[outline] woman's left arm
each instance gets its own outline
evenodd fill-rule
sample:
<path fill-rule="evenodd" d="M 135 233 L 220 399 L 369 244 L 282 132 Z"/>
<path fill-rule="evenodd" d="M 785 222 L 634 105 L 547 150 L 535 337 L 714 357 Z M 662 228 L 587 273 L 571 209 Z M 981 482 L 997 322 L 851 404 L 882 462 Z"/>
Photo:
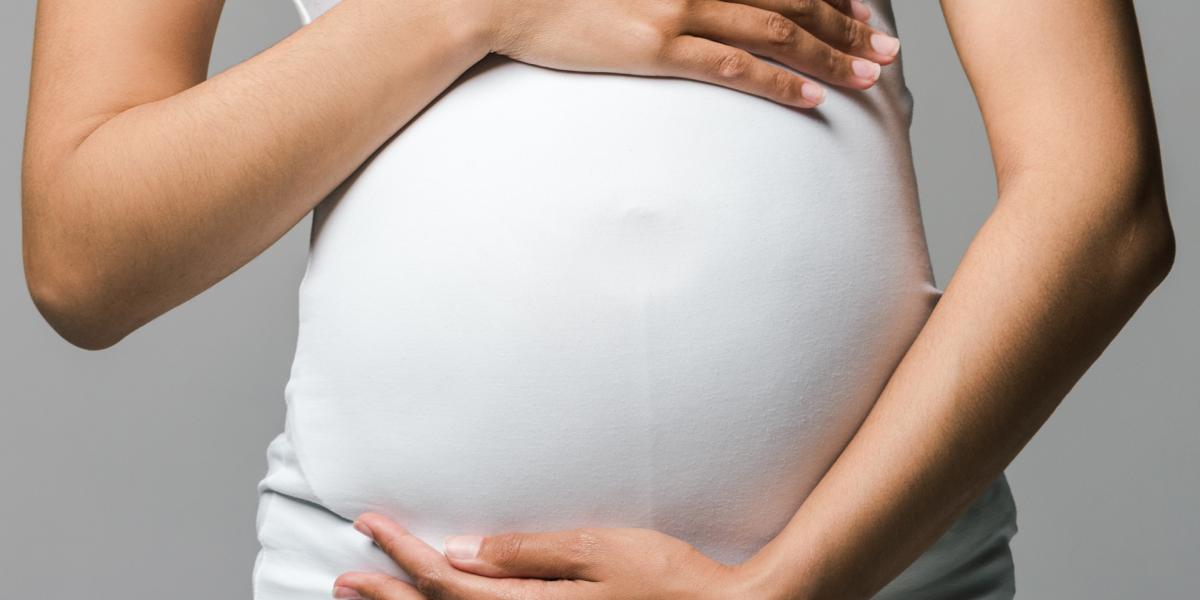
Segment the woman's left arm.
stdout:
<path fill-rule="evenodd" d="M 1154 118 L 1134 11 L 1129 0 L 1006 1 L 943 0 L 942 6 L 953 39 L 982 111 L 995 165 L 999 195 L 995 209 L 974 238 L 943 295 L 854 438 L 783 531 L 744 567 L 762 576 L 762 598 L 870 598 L 933 544 L 1014 458 L 1173 265 L 1175 244 L 1165 199 Z"/>
<path fill-rule="evenodd" d="M 995 209 L 974 238 L 937 305 L 853 439 L 781 533 L 750 560 L 728 568 L 706 558 L 681 541 L 649 530 L 587 529 L 549 533 L 512 533 L 473 539 L 476 559 L 446 557 L 381 515 L 365 514 L 356 522 L 414 578 L 415 589 L 379 574 L 351 573 L 338 578 L 339 592 L 377 599 L 432 598 L 749 598 L 771 600 L 870 598 L 930 547 L 1013 459 L 1169 270 L 1174 260 L 1174 239 L 1165 201 L 1155 125 L 1133 8 L 1129 0 L 1011 0 L 1002 3 L 977 0 L 942 0 L 947 22 L 982 111 L 996 168 L 999 196 Z"/>

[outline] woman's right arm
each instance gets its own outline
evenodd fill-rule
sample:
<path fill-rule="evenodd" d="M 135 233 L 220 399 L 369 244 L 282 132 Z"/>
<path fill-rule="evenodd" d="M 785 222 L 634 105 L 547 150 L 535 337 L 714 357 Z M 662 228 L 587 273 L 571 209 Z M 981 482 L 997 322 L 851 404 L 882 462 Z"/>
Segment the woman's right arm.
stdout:
<path fill-rule="evenodd" d="M 863 8 L 847 0 L 345 0 L 274 46 L 212 78 L 205 76 L 223 0 L 40 0 L 38 8 L 22 178 L 23 254 L 28 288 L 39 311 L 63 338 L 84 349 L 105 349 L 154 318 L 202 292 L 258 255 L 296 224 L 383 143 L 477 61 L 492 51 L 544 67 L 682 77 L 715 83 L 803 108 L 816 105 L 803 92 L 816 84 L 757 58 L 763 56 L 835 84 L 863 90 L 874 83 L 881 65 L 894 61 L 897 41 L 848 16 Z"/>
<path fill-rule="evenodd" d="M 61 336 L 82 349 L 110 347 L 134 329 L 201 292 L 246 263 L 288 231 L 388 138 L 489 50 L 467 0 L 347 0 L 276 45 L 208 80 L 205 75 L 223 0 L 116 0 L 41 0 L 38 7 L 23 174 L 23 242 L 27 285 L 38 309 Z"/>

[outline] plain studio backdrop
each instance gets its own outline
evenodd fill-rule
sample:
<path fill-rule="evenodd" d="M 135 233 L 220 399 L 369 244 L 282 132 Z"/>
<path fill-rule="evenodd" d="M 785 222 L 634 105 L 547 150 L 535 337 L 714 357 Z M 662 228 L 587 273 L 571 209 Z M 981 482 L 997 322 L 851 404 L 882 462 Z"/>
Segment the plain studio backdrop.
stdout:
<path fill-rule="evenodd" d="M 267 442 L 283 428 L 284 391 L 295 342 L 297 286 L 304 271 L 311 215 L 247 266 L 103 352 L 80 351 L 57 336 L 38 315 L 26 291 L 21 263 L 19 174 L 35 1 L 9 2 L 0 29 L 0 181 L 7 200 L 0 215 L 0 564 L 4 598 L 165 598 L 195 600 L 248 598 L 255 552 L 256 482 L 265 475 Z M 1019 532 L 1014 541 L 1018 597 L 1065 599 L 1196 598 L 1200 590 L 1200 370 L 1196 340 L 1200 335 L 1200 255 L 1191 241 L 1200 219 L 1197 204 L 1197 79 L 1192 72 L 1199 7 L 1195 2 L 1137 2 L 1161 137 L 1168 197 L 1179 242 L 1175 268 L 1008 470 L 1018 506 Z M 995 200 L 995 183 L 982 122 L 935 1 L 895 1 L 907 79 L 915 97 L 914 150 L 924 217 L 938 285 L 944 287 Z M 296 29 L 300 23 L 290 0 L 227 0 L 215 48 L 212 74 L 254 55 Z"/>

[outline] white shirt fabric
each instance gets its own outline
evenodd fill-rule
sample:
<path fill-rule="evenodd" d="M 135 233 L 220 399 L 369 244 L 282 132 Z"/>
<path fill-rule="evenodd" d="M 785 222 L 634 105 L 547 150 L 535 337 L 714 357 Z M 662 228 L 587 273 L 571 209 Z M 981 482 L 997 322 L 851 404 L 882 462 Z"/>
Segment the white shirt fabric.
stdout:
<path fill-rule="evenodd" d="M 445 535 L 599 527 L 649 527 L 683 539 L 719 561 L 745 561 L 781 530 L 853 435 L 938 299 L 922 225 L 908 137 L 912 103 L 898 63 L 869 92 L 830 90 L 826 104 L 812 112 L 713 85 L 689 80 L 559 71 L 490 55 L 472 68 L 315 209 L 309 262 L 299 292 L 299 338 L 285 395 L 288 421 L 268 450 L 268 475 L 260 482 L 259 555 L 254 571 L 255 600 L 327 599 L 335 576 L 350 570 L 379 570 L 407 579 L 407 575 L 349 525 L 363 511 L 387 513 L 440 551 Z M 1013 572 L 1008 542 L 1016 531 L 1015 506 L 1003 475 L 932 548 L 881 593 L 878 598 L 1012 598 Z M 890 4 L 873 1 L 874 26 L 895 32 Z M 297 0 L 306 24 L 336 2 Z"/>

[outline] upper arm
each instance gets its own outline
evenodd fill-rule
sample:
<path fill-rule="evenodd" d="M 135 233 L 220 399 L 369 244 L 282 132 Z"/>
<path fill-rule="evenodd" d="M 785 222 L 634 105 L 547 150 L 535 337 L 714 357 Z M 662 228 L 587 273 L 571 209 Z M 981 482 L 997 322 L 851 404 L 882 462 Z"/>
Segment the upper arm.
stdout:
<path fill-rule="evenodd" d="M 1001 188 L 1014 177 L 1043 173 L 1068 186 L 1086 186 L 1087 193 L 1102 191 L 1124 194 L 1162 193 L 1130 187 L 1161 186 L 1161 169 L 1150 95 L 1134 10 L 1130 0 L 1007 0 L 998 3 L 981 0 L 941 0 L 949 30 L 978 101 L 985 123 Z"/>
<path fill-rule="evenodd" d="M 165 98 L 204 80 L 223 0 L 40 0 L 37 7 L 25 149 L 25 184 L 35 185 L 54 170 L 54 164 L 109 118 L 133 106 Z"/>

